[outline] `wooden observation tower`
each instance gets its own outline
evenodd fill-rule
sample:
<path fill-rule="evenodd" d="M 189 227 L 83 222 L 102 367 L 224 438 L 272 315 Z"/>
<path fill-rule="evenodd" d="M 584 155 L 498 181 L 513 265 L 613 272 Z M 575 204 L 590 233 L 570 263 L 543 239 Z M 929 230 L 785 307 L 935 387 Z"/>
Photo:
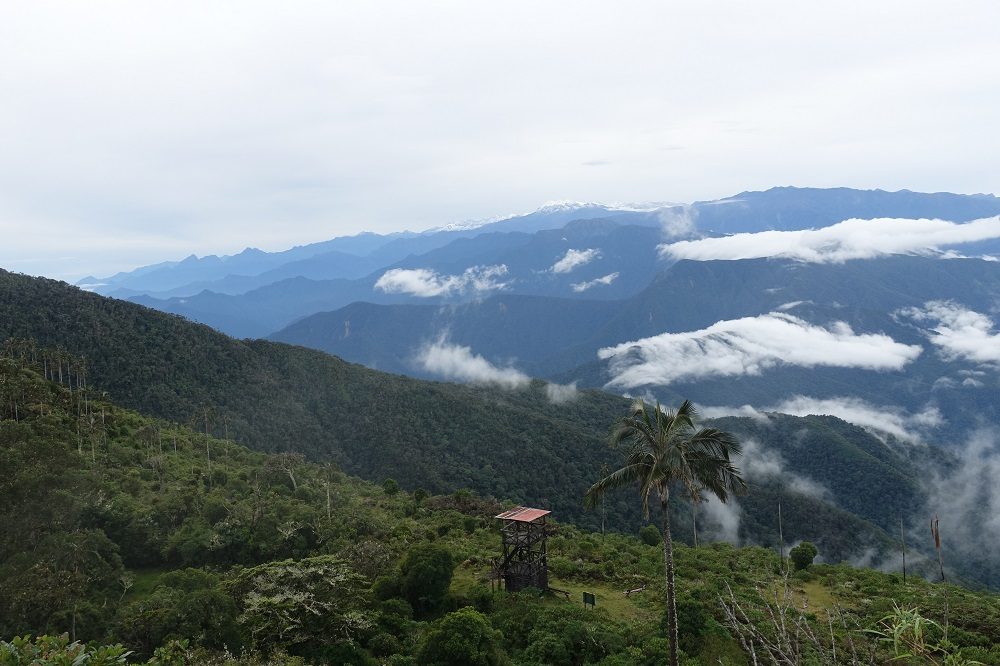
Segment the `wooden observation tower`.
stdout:
<path fill-rule="evenodd" d="M 517 507 L 496 516 L 501 522 L 502 556 L 493 560 L 493 576 L 508 592 L 515 592 L 528 587 L 536 588 L 544 591 L 548 591 L 547 558 L 546 539 L 548 532 L 546 517 L 551 511 L 525 507 Z"/>

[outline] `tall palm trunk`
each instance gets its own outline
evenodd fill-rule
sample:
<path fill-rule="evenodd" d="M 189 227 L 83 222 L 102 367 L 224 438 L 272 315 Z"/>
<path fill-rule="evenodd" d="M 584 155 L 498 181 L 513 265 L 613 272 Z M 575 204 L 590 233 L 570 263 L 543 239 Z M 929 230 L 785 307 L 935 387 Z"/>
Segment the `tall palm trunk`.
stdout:
<path fill-rule="evenodd" d="M 678 666 L 678 655 L 677 651 L 678 637 L 674 567 L 673 552 L 668 501 L 668 496 L 665 492 L 661 497 L 662 530 L 667 602 L 667 623 L 669 643 L 669 666 Z"/>

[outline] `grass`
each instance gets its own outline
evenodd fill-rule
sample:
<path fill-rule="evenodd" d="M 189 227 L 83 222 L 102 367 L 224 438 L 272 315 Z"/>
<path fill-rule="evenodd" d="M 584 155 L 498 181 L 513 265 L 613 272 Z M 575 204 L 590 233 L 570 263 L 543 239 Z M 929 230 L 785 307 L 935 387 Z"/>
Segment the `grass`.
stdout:
<path fill-rule="evenodd" d="M 803 582 L 798 584 L 798 589 L 806 599 L 810 609 L 827 613 L 832 609 L 845 606 L 842 602 L 835 598 L 830 589 L 817 580 Z"/>
<path fill-rule="evenodd" d="M 621 589 L 594 582 L 579 582 L 550 576 L 550 587 L 571 593 L 568 599 L 558 593 L 548 596 L 542 603 L 549 604 L 570 603 L 583 606 L 583 592 L 594 593 L 596 600 L 596 607 L 606 610 L 610 615 L 624 620 L 657 621 L 659 611 L 655 608 L 660 600 L 657 591 L 649 589 L 626 597 Z M 455 569 L 450 588 L 452 595 L 464 595 L 480 584 L 489 585 L 487 568 L 465 567 L 460 566 Z"/>

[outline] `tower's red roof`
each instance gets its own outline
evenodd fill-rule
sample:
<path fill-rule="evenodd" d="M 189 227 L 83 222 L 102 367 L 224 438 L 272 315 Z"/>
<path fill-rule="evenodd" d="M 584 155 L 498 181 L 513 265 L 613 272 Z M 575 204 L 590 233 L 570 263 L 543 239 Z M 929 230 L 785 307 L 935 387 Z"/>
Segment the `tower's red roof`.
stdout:
<path fill-rule="evenodd" d="M 551 511 L 534 508 L 524 507 L 523 506 L 514 508 L 496 516 L 496 518 L 504 520 L 510 520 L 522 522 L 532 522 L 542 517 L 551 513 Z"/>

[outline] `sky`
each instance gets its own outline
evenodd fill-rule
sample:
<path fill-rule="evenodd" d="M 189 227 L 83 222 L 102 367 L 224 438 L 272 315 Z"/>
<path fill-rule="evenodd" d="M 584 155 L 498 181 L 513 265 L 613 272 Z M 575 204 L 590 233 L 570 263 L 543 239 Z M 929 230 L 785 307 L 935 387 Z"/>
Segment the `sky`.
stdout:
<path fill-rule="evenodd" d="M 187 255 L 233 253 L 250 246 L 274 250 L 365 230 L 385 232 L 528 211 L 550 201 L 649 202 L 706 200 L 778 185 L 824 186 L 996 193 L 1000 169 L 996 109 L 1000 107 L 1000 5 L 994 2 L 684 2 L 409 2 L 41 2 L 0 4 L 0 268 L 66 279 L 110 273 Z"/>

